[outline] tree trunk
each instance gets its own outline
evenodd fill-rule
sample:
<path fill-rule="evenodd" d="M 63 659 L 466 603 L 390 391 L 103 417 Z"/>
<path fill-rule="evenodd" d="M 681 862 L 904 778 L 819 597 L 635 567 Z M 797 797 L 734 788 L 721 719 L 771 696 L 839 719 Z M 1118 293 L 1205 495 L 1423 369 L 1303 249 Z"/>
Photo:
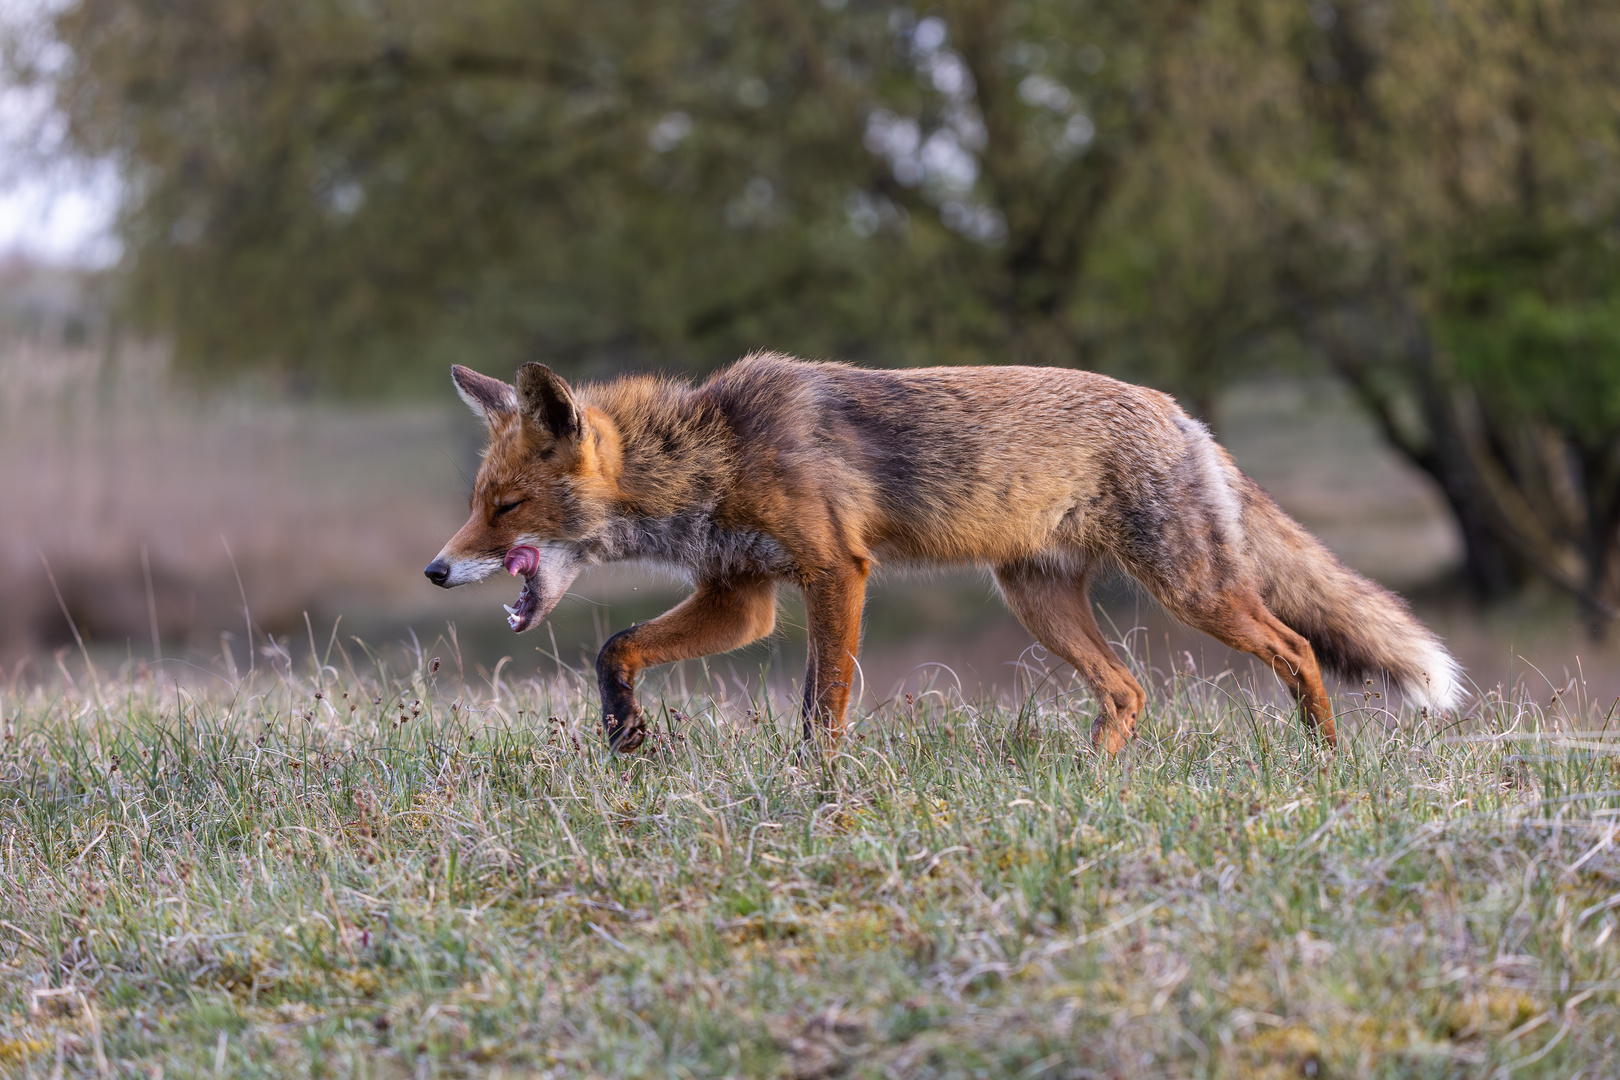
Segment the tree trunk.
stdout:
<path fill-rule="evenodd" d="M 1466 582 L 1479 600 L 1505 599 L 1535 574 L 1558 585 L 1576 598 L 1594 638 L 1603 636 L 1620 613 L 1620 496 L 1612 470 L 1585 469 L 1587 483 L 1569 483 L 1564 443 L 1528 455 L 1507 449 L 1526 443 L 1524 424 L 1493 417 L 1473 390 L 1456 379 L 1436 350 L 1418 309 L 1405 297 L 1386 297 L 1327 315 L 1311 309 L 1301 321 L 1304 335 L 1357 391 L 1392 446 L 1438 482 L 1464 541 Z M 1399 341 L 1396 351 L 1376 356 L 1372 342 Z"/>

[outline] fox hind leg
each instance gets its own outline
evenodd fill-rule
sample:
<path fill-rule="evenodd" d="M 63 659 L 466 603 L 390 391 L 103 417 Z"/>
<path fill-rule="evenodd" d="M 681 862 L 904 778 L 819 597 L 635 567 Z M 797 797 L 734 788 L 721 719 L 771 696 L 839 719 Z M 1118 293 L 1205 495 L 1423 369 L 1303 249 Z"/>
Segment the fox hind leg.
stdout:
<path fill-rule="evenodd" d="M 1336 729 L 1332 709 L 1313 649 L 1309 642 L 1270 611 L 1256 593 L 1246 590 L 1224 592 L 1209 598 L 1170 597 L 1166 605 L 1170 613 L 1193 628 L 1204 631 L 1230 647 L 1258 657 L 1273 670 L 1295 696 L 1308 731 L 1319 736 L 1330 746 L 1336 746 Z"/>
<path fill-rule="evenodd" d="M 636 675 L 644 668 L 736 649 L 772 632 L 775 616 L 775 583 L 764 578 L 700 583 L 694 592 L 665 614 L 613 635 L 603 646 L 596 663 L 603 708 L 603 720 L 610 746 L 617 752 L 632 752 L 646 740 L 645 724 L 634 694 Z"/>
<path fill-rule="evenodd" d="M 1144 690 L 1112 650 L 1097 624 L 1089 601 L 1089 570 L 1070 575 L 1026 562 L 997 567 L 994 575 L 1009 606 L 1022 625 L 1046 647 L 1074 667 L 1097 699 L 1100 710 L 1091 730 L 1092 744 L 1117 755 L 1135 734 L 1137 719 L 1146 702 Z"/>

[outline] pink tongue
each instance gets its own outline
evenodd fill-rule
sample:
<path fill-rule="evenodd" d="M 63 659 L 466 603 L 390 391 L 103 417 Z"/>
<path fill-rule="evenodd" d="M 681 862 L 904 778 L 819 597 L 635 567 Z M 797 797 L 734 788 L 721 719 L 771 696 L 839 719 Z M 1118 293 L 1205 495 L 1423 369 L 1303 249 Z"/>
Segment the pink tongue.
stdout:
<path fill-rule="evenodd" d="M 504 559 L 504 566 L 508 573 L 515 576 L 520 575 L 527 577 L 532 575 L 537 571 L 541 555 L 536 547 L 525 545 L 510 548 Z"/>

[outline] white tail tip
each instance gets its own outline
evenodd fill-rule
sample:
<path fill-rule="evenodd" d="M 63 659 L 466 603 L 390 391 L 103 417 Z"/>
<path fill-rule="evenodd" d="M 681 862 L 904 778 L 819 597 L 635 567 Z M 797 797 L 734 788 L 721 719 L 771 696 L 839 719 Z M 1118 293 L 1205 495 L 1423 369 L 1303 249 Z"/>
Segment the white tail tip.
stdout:
<path fill-rule="evenodd" d="M 1423 649 L 1415 658 L 1413 666 L 1418 674 L 1409 680 L 1402 679 L 1401 688 L 1408 700 L 1418 707 L 1437 712 L 1454 708 L 1463 697 L 1462 678 L 1463 669 L 1451 655 L 1436 642 Z"/>

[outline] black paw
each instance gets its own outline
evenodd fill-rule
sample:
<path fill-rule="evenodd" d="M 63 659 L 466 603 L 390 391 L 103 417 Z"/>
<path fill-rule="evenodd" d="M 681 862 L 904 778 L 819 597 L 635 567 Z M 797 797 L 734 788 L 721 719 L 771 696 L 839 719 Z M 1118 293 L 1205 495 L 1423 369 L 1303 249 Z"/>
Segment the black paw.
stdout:
<path fill-rule="evenodd" d="M 604 715 L 604 725 L 610 748 L 615 753 L 630 753 L 641 747 L 646 740 L 647 732 L 641 712 L 638 707 L 625 722 L 620 722 L 613 714 Z"/>

